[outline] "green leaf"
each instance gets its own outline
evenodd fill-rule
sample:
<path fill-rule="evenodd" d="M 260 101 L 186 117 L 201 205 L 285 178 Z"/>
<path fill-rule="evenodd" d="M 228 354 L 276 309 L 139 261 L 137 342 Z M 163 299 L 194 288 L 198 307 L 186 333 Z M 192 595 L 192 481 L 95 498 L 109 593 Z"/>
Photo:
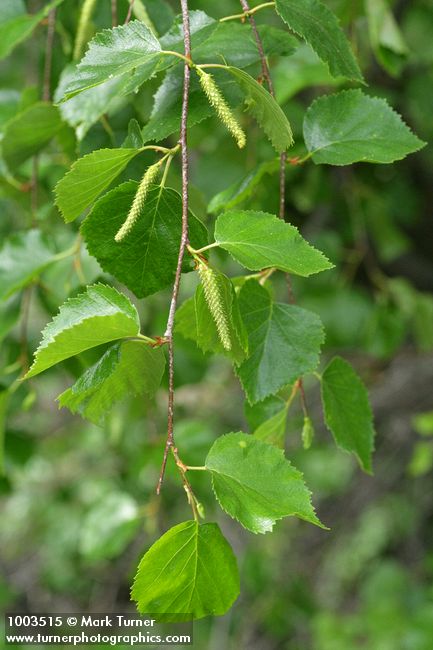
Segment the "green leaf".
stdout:
<path fill-rule="evenodd" d="M 139 565 L 132 589 L 131 598 L 137 602 L 138 611 L 142 613 L 151 612 L 158 615 L 167 615 L 163 620 L 176 621 L 201 618 L 210 615 L 224 615 L 239 595 L 239 576 L 235 557 L 231 548 L 216 523 L 211 523 L 200 525 L 194 521 L 186 521 L 170 529 L 146 552 Z"/>
<path fill-rule="evenodd" d="M 196 63 L 214 62 L 220 60 L 224 63 L 241 68 L 247 67 L 260 61 L 260 55 L 249 24 L 243 24 L 232 21 L 218 23 L 217 28 L 209 38 L 194 51 L 193 58 Z M 269 56 L 287 56 L 293 53 L 298 44 L 297 40 L 286 31 L 267 25 L 259 25 L 258 29 L 262 42 L 265 54 Z"/>
<path fill-rule="evenodd" d="M 155 74 L 162 56 L 160 43 L 149 28 L 140 21 L 132 21 L 127 24 L 101 31 L 91 41 L 85 55 L 77 67 L 76 72 L 65 90 L 65 98 L 67 99 L 87 89 L 95 86 L 113 78 L 129 74 L 128 80 L 133 81 L 136 75 L 140 84 Z"/>
<path fill-rule="evenodd" d="M 197 335 L 197 328 L 195 306 L 195 300 L 194 296 L 184 301 L 176 310 L 175 319 L 175 332 L 180 333 L 185 339 L 196 341 Z"/>
<path fill-rule="evenodd" d="M 403 66 L 409 51 L 394 17 L 388 3 L 384 0 L 365 0 L 365 5 L 368 22 L 370 41 L 377 60 L 387 72 L 394 76 L 398 76 Z"/>
<path fill-rule="evenodd" d="M 142 129 L 143 142 L 153 141 L 158 142 L 174 133 L 178 133 L 180 128 L 183 81 L 183 76 L 177 67 L 168 72 L 154 97 L 154 103 L 149 121 Z M 211 116 L 214 111 L 204 96 L 195 74 L 191 80 L 191 87 L 189 99 L 188 124 L 189 128 Z"/>
<path fill-rule="evenodd" d="M 130 161 L 138 154 L 139 150 L 132 148 L 128 149 L 121 148 L 117 149 L 101 149 L 93 152 L 77 160 L 68 172 L 58 183 L 55 188 L 56 198 L 56 203 L 66 222 L 70 222 L 82 214 L 125 168 Z"/>
<path fill-rule="evenodd" d="M 349 363 L 340 357 L 335 357 L 327 366 L 322 377 L 322 400 L 326 425 L 332 433 L 338 446 L 342 449 L 355 454 L 361 467 L 368 473 L 372 473 L 371 455 L 374 449 L 374 435 L 373 418 L 367 391 L 362 381 Z"/>
<path fill-rule="evenodd" d="M 117 77 L 88 89 L 60 104 L 59 109 L 64 121 L 74 128 L 77 139 L 81 142 L 93 124 L 104 115 L 108 115 L 127 101 L 122 92 L 125 85 L 125 78 Z M 67 87 L 76 74 L 76 64 L 70 64 L 63 69 L 59 82 L 54 94 L 54 101 L 59 104 L 64 96 Z"/>
<path fill-rule="evenodd" d="M 267 290 L 254 280 L 250 280 L 241 289 L 239 299 L 241 314 L 248 333 L 250 356 L 236 371 L 250 403 L 258 402 L 307 373 L 314 371 L 319 361 L 320 347 L 324 340 L 323 326 L 318 316 L 297 306 L 273 303 Z"/>
<path fill-rule="evenodd" d="M 59 132 L 63 126 L 58 109 L 47 102 L 37 102 L 26 109 L 9 121 L 4 130 L 4 137 L 1 144 L 4 159 L 10 169 L 14 169 L 45 147 Z"/>
<path fill-rule="evenodd" d="M 218 22 L 204 12 L 199 10 L 189 11 L 189 18 L 191 42 L 191 46 L 193 50 L 209 38 L 218 26 Z M 164 50 L 169 50 L 184 53 L 184 47 L 183 24 L 182 15 L 178 15 L 169 30 L 159 39 L 161 46 Z M 195 52 L 193 56 L 195 61 Z"/>
<path fill-rule="evenodd" d="M 245 357 L 248 347 L 248 343 L 245 328 L 240 315 L 237 297 L 230 280 L 223 275 L 224 280 L 220 279 L 222 291 L 222 297 L 225 304 L 226 313 L 230 314 L 229 323 L 229 328 L 232 345 L 231 351 L 225 350 L 219 338 L 215 323 L 209 310 L 200 285 L 196 289 L 195 296 L 185 301 L 176 311 L 175 326 L 175 331 L 187 339 L 195 341 L 202 351 L 223 354 L 233 359 L 236 363 L 240 363 Z"/>
<path fill-rule="evenodd" d="M 279 411 L 268 420 L 264 422 L 255 430 L 253 435 L 258 439 L 281 448 L 284 447 L 284 439 L 286 430 L 287 422 L 288 407 L 286 404 L 283 409 Z"/>
<path fill-rule="evenodd" d="M 208 212 L 215 214 L 232 208 L 243 202 L 251 196 L 256 188 L 261 184 L 263 177 L 267 174 L 274 174 L 280 169 L 280 161 L 276 159 L 262 163 L 257 167 L 252 170 L 240 180 L 214 196 L 209 203 L 208 208 Z"/>
<path fill-rule="evenodd" d="M 293 137 L 291 127 L 287 118 L 281 108 L 267 90 L 254 79 L 249 74 L 242 70 L 229 65 L 226 69 L 232 74 L 244 92 L 247 108 L 264 130 L 277 152 L 282 153 L 286 151 L 293 143 Z"/>
<path fill-rule="evenodd" d="M 271 531 L 276 521 L 287 516 L 295 516 L 314 524 L 323 527 L 316 515 L 311 502 L 310 493 L 303 480 L 302 474 L 284 457 L 283 451 L 248 434 L 240 432 L 220 436 L 213 445 L 205 461 L 206 468 L 212 473 L 212 484 L 216 497 L 224 511 L 253 533 L 264 533 Z"/>
<path fill-rule="evenodd" d="M 320 59 L 308 44 L 302 43 L 291 57 L 282 59 L 276 63 L 272 70 L 272 76 L 275 90 L 276 98 L 279 104 L 283 105 L 290 99 L 305 88 L 316 86 L 336 86 L 346 82 L 344 77 L 334 77 L 330 74 L 328 66 L 324 63 Z"/>
<path fill-rule="evenodd" d="M 268 213 L 253 211 L 232 210 L 224 213 L 218 217 L 215 228 L 215 239 L 219 246 L 226 250 L 242 265 L 251 270 L 261 270 L 267 268 L 275 267 L 283 271 L 306 277 L 333 267 L 324 255 L 304 240 L 295 227 Z"/>
<path fill-rule="evenodd" d="M 100 284 L 89 286 L 83 293 L 66 301 L 60 308 L 59 313 L 45 328 L 42 333 L 42 340 L 36 352 L 33 364 L 25 378 L 34 376 L 56 364 L 89 349 L 114 340 L 138 335 L 140 325 L 137 311 L 128 298 L 112 287 Z"/>
<path fill-rule="evenodd" d="M 48 247 L 46 240 L 39 230 L 35 229 L 29 231 L 16 233 L 6 240 L 0 252 L 0 299 L 5 299 L 31 282 L 50 264 L 55 261 L 55 255 L 52 250 Z"/>
<path fill-rule="evenodd" d="M 120 242 L 115 242 L 114 237 L 126 218 L 135 195 L 138 185 L 134 180 L 122 184 L 100 198 L 80 228 L 86 242 L 89 253 L 95 257 L 105 271 L 112 274 L 140 298 L 156 292 L 172 284 L 176 271 L 181 232 L 182 203 L 180 195 L 172 189 L 155 187 L 149 190 L 142 208 L 142 212 L 131 233 Z M 207 244 L 207 233 L 205 227 L 191 212 L 189 218 L 189 236 L 192 247 L 199 248 Z M 185 255 L 183 273 L 193 270 L 192 259 Z"/>
<path fill-rule="evenodd" d="M 279 412 L 284 409 L 285 403 L 286 401 L 281 397 L 273 395 L 262 401 L 252 405 L 246 400 L 244 404 L 244 411 L 246 419 L 251 430 L 254 431 L 260 427 L 260 425 L 270 419 Z"/>
<path fill-rule="evenodd" d="M 333 76 L 342 76 L 356 81 L 363 82 L 363 77 L 353 53 L 349 42 L 336 17 L 328 7 L 319 0 L 276 0 L 276 10 L 292 31 L 296 33 L 309 43 L 321 59 L 327 63 Z"/>
<path fill-rule="evenodd" d="M 26 13 L 26 8 L 23 0 L 3 0 L 0 7 L 0 21 L 7 21 L 18 16 Z"/>
<path fill-rule="evenodd" d="M 237 299 L 232 282 L 222 273 L 215 271 L 216 281 L 218 283 L 223 309 L 228 318 L 229 334 L 232 349 L 226 350 L 222 345 L 214 319 L 207 304 L 202 286 L 198 285 L 195 295 L 195 310 L 196 340 L 199 347 L 205 352 L 212 352 L 225 354 L 234 360 L 238 364 L 244 360 L 248 349 L 248 343 L 246 331 L 241 318 Z"/>
<path fill-rule="evenodd" d="M 133 148 L 140 149 L 144 144 L 141 131 L 141 126 L 135 118 L 131 118 L 128 124 L 128 134 L 122 144 L 122 148 L 128 149 L 129 148 Z"/>
<path fill-rule="evenodd" d="M 79 550 L 84 559 L 92 563 L 118 556 L 135 536 L 140 525 L 139 510 L 136 502 L 129 494 L 118 492 L 111 492 L 93 506 L 86 515 L 81 525 L 79 543 Z"/>
<path fill-rule="evenodd" d="M 11 394 L 10 391 L 5 388 L 1 387 L 0 390 L 0 476 L 4 475 L 4 452 L 5 434 L 6 416 L 10 398 Z"/>
<path fill-rule="evenodd" d="M 347 165 L 357 162 L 389 163 L 402 159 L 407 155 L 423 148 L 425 144 L 416 136 L 411 131 L 401 118 L 387 103 L 384 99 L 367 96 L 360 90 L 347 90 L 336 94 L 320 97 L 308 108 L 304 121 L 304 137 L 307 148 L 316 164 Z"/>
<path fill-rule="evenodd" d="M 60 407 L 66 407 L 73 413 L 78 413 L 98 425 L 103 425 L 106 417 L 113 404 L 129 395 L 136 395 L 145 393 L 153 397 L 160 385 L 165 367 L 165 357 L 161 348 L 153 348 L 144 342 L 134 341 L 124 341 L 109 348 L 97 363 L 86 370 L 73 386 L 57 397 Z"/>
<path fill-rule="evenodd" d="M 7 88 L 0 90 L 0 129 L 2 130 L 7 124 L 16 114 L 20 109 L 20 100 L 21 98 L 20 93 L 15 90 Z"/>
<path fill-rule="evenodd" d="M 0 60 L 9 55 L 17 45 L 29 37 L 39 22 L 47 16 L 51 10 L 61 4 L 64 0 L 52 0 L 40 11 L 33 15 L 28 14 L 20 15 L 12 14 L 9 20 L 2 18 L 2 22 L 0 25 Z M 16 4 L 19 5 L 18 1 Z"/>
<path fill-rule="evenodd" d="M 15 297 L 5 302 L 0 302 L 0 343 L 13 328 L 16 324 L 19 318 L 20 314 L 20 305 L 18 300 Z M 1 252 L 0 257 L 1 259 Z"/>

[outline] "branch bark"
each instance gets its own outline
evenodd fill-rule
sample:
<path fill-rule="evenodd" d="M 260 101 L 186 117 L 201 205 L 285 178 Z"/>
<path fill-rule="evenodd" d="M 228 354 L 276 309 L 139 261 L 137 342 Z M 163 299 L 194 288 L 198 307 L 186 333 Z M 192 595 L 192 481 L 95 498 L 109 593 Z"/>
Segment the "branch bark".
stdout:
<path fill-rule="evenodd" d="M 131 18 L 134 2 L 136 0 L 130 0 L 130 2 L 127 15 L 125 20 L 125 24 L 128 24 Z"/>
<path fill-rule="evenodd" d="M 53 9 L 48 16 L 48 21 L 46 42 L 43 87 L 43 101 L 50 101 L 51 97 L 51 82 L 52 62 L 56 17 L 56 9 Z"/>
<path fill-rule="evenodd" d="M 116 27 L 118 24 L 117 5 L 117 0 L 111 0 L 111 5 L 112 23 L 112 27 Z"/>
<path fill-rule="evenodd" d="M 190 66 L 186 60 L 184 67 L 183 100 L 182 105 L 180 139 L 182 166 L 182 227 L 177 266 L 165 335 L 168 345 L 168 370 L 169 374 L 168 381 L 168 416 L 167 437 L 161 470 L 157 486 L 157 494 L 159 494 L 164 477 L 168 454 L 171 449 L 175 451 L 175 458 L 177 454 L 174 443 L 173 427 L 174 417 L 174 363 L 173 332 L 174 322 L 182 270 L 182 265 L 188 240 L 188 196 L 189 166 L 187 140 L 187 126 L 189 102 L 190 74 Z M 191 60 L 191 43 L 188 4 L 188 0 L 181 0 L 182 15 L 184 38 L 184 52 L 187 60 Z"/>
<path fill-rule="evenodd" d="M 248 17 L 260 57 L 262 72 L 263 77 L 267 84 L 270 93 L 275 99 L 275 92 L 269 67 L 267 61 L 262 42 L 257 26 L 254 15 L 250 13 L 251 9 L 247 0 L 240 0 L 240 3 L 244 12 Z M 286 153 L 282 153 L 280 156 L 280 176 L 279 191 L 280 195 L 279 208 L 279 217 L 284 220 L 285 210 L 285 180 L 286 158 Z"/>

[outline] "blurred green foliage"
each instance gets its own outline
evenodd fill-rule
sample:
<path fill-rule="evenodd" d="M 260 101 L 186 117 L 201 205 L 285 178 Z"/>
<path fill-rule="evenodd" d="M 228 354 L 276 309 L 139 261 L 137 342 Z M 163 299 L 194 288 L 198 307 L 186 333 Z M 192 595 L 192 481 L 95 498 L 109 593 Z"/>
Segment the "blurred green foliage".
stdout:
<path fill-rule="evenodd" d="M 245 591 L 230 613 L 221 619 L 201 621 L 195 625 L 195 648 L 230 648 L 307 650 L 430 650 L 433 646 L 433 536 L 431 490 L 433 463 L 433 369 L 433 322 L 432 151 L 430 146 L 403 162 L 384 167 L 378 165 L 331 169 L 311 164 L 288 169 L 286 211 L 291 221 L 336 264 L 336 268 L 311 279 L 295 279 L 292 286 L 299 304 L 318 313 L 326 326 L 326 351 L 341 351 L 355 360 L 371 387 L 379 434 L 374 478 L 362 477 L 353 460 L 334 447 L 316 416 L 316 437 L 309 451 L 300 449 L 301 413 L 294 410 L 288 422 L 287 452 L 312 489 L 321 519 L 332 529 L 326 533 L 295 520 L 279 524 L 273 536 L 248 536 L 215 509 L 207 477 L 192 476 L 209 515 L 216 516 L 239 556 Z M 5 611 L 119 611 L 130 608 L 128 588 L 140 555 L 167 526 L 190 516 L 172 466 L 161 498 L 154 495 L 164 440 L 165 390 L 149 405 L 140 396 L 114 408 L 104 430 L 58 409 L 54 398 L 96 358 L 91 350 L 36 381 L 20 385 L 10 400 L 5 428 L 4 473 L 0 478 L 1 552 L 0 604 Z M 387 97 L 424 141 L 433 141 L 433 9 L 430 0 L 369 1 L 329 0 L 329 4 L 347 28 L 373 95 Z M 65 129 L 39 157 L 37 204 L 32 217 L 31 161 L 13 179 L 0 161 L 0 239 L 38 222 L 53 253 L 71 246 L 75 226 L 66 229 L 53 204 L 52 189 L 75 157 L 101 147 L 120 146 L 127 136 L 129 119 L 148 122 L 160 76 L 130 98 L 117 98 L 78 144 L 72 129 Z M 179 413 L 175 436 L 185 462 L 199 466 L 217 435 L 246 427 L 241 393 L 225 359 L 202 354 L 194 344 L 178 335 L 175 343 Z M 65 260 L 43 271 L 38 284 L 0 306 L 0 431 L 6 405 L 4 388 L 11 384 L 38 343 L 42 327 L 56 312 L 60 303 L 86 283 L 105 278 L 101 270 L 83 248 L 80 264 Z M 245 158 L 249 172 L 273 157 L 270 145 L 259 135 L 249 138 L 245 154 L 236 150 L 220 123 L 212 117 L 191 129 L 192 169 L 191 207 L 197 216 L 211 223 L 206 207 L 217 193 L 245 177 Z M 302 152 L 301 124 L 306 108 L 319 93 L 347 85 L 333 78 L 307 45 L 300 45 L 291 56 L 271 59 L 277 96 L 294 127 L 295 155 Z M 44 62 L 46 27 L 42 25 L 0 65 L 0 130 L 19 111 L 39 99 Z M 68 0 L 58 9 L 53 62 L 53 90 L 71 54 L 80 3 Z M 274 173 L 264 175 L 243 205 L 278 212 L 278 179 Z M 169 293 L 161 292 L 137 307 L 150 333 L 163 330 Z M 161 34 L 169 27 L 177 4 L 151 0 L 145 3 L 152 21 Z M 198 0 L 189 4 L 217 17 L 240 11 L 235 0 Z M 111 26 L 110 1 L 100 1 L 94 17 L 95 29 Z M 144 162 L 134 160 L 120 180 L 139 179 Z M 228 274 L 236 275 L 240 267 L 222 251 L 217 253 Z M 12 17 L 21 3 L 3 1 L 0 18 Z M 382 9 L 394 12 L 395 22 L 389 32 L 380 21 Z M 170 186 L 180 187 L 180 169 L 173 163 L 170 173 Z M 185 275 L 181 296 L 191 296 L 195 279 Z M 319 413 L 314 389 L 308 401 L 312 418 Z M 125 20 L 127 1 L 118 0 L 119 20 Z M 278 18 L 262 14 L 257 19 L 279 25 Z M 33 12 L 45 3 L 29 0 L 27 8 Z M 275 291 L 283 295 L 286 289 L 282 281 Z M 21 322 L 29 309 L 27 329 Z"/>

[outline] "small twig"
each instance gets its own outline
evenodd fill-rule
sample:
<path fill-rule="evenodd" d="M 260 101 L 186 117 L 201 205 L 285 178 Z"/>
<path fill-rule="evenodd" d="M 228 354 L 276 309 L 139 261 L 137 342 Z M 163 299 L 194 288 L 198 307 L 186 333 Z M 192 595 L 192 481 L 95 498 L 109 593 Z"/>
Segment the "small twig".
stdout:
<path fill-rule="evenodd" d="M 131 18 L 134 2 L 136 0 L 130 0 L 130 2 L 127 15 L 124 24 L 128 24 Z"/>
<path fill-rule="evenodd" d="M 22 301 L 22 315 L 20 331 L 20 364 L 23 371 L 23 375 L 25 375 L 29 369 L 29 360 L 27 348 L 28 342 L 28 330 L 30 307 L 33 290 L 33 285 L 29 285 L 24 291 Z"/>
<path fill-rule="evenodd" d="M 301 405 L 304 417 L 308 417 L 308 411 L 305 392 L 304 386 L 302 377 L 298 381 L 300 393 Z"/>
<path fill-rule="evenodd" d="M 112 27 L 116 27 L 118 24 L 117 5 L 117 0 L 111 0 L 111 5 L 112 23 Z"/>
<path fill-rule="evenodd" d="M 48 20 L 45 55 L 44 71 L 43 92 L 42 99 L 48 102 L 51 97 L 51 76 L 52 66 L 53 46 L 55 33 L 56 13 L 56 9 L 52 9 L 48 16 Z"/>
<path fill-rule="evenodd" d="M 220 18 L 220 22 L 226 22 L 226 21 L 239 19 L 243 22 L 248 16 L 248 18 L 255 14 L 256 12 L 261 10 L 261 9 L 273 7 L 275 6 L 275 2 L 265 2 L 251 9 L 249 8 L 242 13 L 233 15 L 227 16 L 221 19 Z"/>
<path fill-rule="evenodd" d="M 184 70 L 183 97 L 182 105 L 180 138 L 182 165 L 182 227 L 177 266 L 166 330 L 164 335 L 168 342 L 169 375 L 168 382 L 168 412 L 167 437 L 161 469 L 156 492 L 160 493 L 170 449 L 174 450 L 173 424 L 174 416 L 174 360 L 173 337 L 174 320 L 181 277 L 183 260 L 188 240 L 188 194 L 189 166 L 187 140 L 187 125 L 189 102 L 190 74 L 190 65 L 185 61 Z M 181 0 L 182 15 L 184 38 L 184 49 L 185 57 L 191 59 L 191 43 L 188 4 L 188 0 Z M 191 502 L 196 517 L 195 504 Z"/>
<path fill-rule="evenodd" d="M 250 9 L 248 0 L 240 0 L 240 3 L 250 23 L 261 61 L 262 74 L 267 84 L 270 93 L 275 99 L 275 92 L 262 41 L 253 15 L 254 11 Z M 284 220 L 285 208 L 285 184 L 286 162 L 286 153 L 281 153 L 280 158 L 279 195 L 279 217 Z"/>
<path fill-rule="evenodd" d="M 30 197 L 31 205 L 31 225 L 33 228 L 37 226 L 37 217 L 38 195 L 38 183 L 39 161 L 37 153 L 33 158 L 32 165 L 32 173 L 30 186 L 31 188 L 31 193 Z"/>

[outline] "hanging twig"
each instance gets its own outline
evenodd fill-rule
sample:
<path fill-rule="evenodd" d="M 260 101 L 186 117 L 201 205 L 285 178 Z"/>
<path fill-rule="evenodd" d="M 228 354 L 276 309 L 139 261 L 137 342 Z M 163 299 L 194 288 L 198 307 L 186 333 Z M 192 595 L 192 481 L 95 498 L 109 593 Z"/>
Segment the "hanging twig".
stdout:
<path fill-rule="evenodd" d="M 180 138 L 182 165 L 182 227 L 177 266 L 165 335 L 168 345 L 168 370 L 169 374 L 168 399 L 168 414 L 167 437 L 162 465 L 157 487 L 157 494 L 159 494 L 163 480 L 169 451 L 175 449 L 173 431 L 174 409 L 174 365 L 173 332 L 175 314 L 182 270 L 182 265 L 186 247 L 188 242 L 188 191 L 189 169 L 187 141 L 187 126 L 189 99 L 190 77 L 190 67 L 188 62 L 191 57 L 191 44 L 188 5 L 188 0 L 181 0 L 184 40 L 184 52 L 187 60 L 184 66 L 183 101 L 182 105 Z"/>
<path fill-rule="evenodd" d="M 267 84 L 270 93 L 275 99 L 275 92 L 269 68 L 261 39 L 254 16 L 250 8 L 247 0 L 239 0 L 242 8 L 250 23 L 256 43 L 260 58 L 263 77 Z M 280 194 L 279 207 L 279 215 L 281 219 L 284 219 L 285 209 L 285 180 L 286 158 L 286 153 L 282 153 L 280 156 L 280 179 L 279 190 Z"/>
<path fill-rule="evenodd" d="M 49 101 L 51 97 L 51 76 L 52 66 L 53 48 L 55 31 L 56 15 L 56 9 L 52 9 L 48 16 L 48 21 L 46 42 L 45 57 L 44 70 L 43 93 L 42 97 L 44 101 Z"/>
<path fill-rule="evenodd" d="M 112 23 L 112 27 L 116 27 L 118 24 L 117 5 L 117 0 L 111 0 L 111 5 Z"/>
<path fill-rule="evenodd" d="M 134 0 L 130 0 L 130 2 L 127 15 L 125 20 L 125 24 L 128 24 L 131 18 L 134 2 Z"/>
<path fill-rule="evenodd" d="M 272 78 L 264 50 L 263 45 L 254 16 L 249 6 L 248 0 L 239 0 L 242 8 L 250 23 L 259 54 L 260 58 L 263 77 L 267 84 L 270 93 L 275 99 L 275 90 L 273 85 Z M 287 157 L 286 153 L 281 153 L 280 158 L 279 189 L 279 217 L 284 221 L 285 211 L 285 193 L 286 165 Z M 287 285 L 289 301 L 292 305 L 295 302 L 290 275 L 286 274 Z M 303 402 L 305 406 L 305 396 L 302 378 L 299 378 L 299 385 Z"/>

